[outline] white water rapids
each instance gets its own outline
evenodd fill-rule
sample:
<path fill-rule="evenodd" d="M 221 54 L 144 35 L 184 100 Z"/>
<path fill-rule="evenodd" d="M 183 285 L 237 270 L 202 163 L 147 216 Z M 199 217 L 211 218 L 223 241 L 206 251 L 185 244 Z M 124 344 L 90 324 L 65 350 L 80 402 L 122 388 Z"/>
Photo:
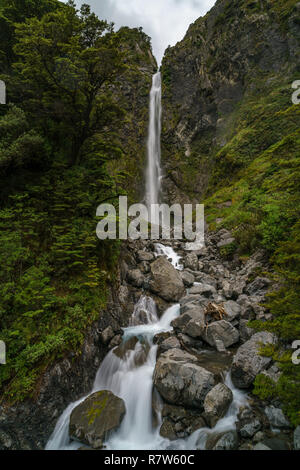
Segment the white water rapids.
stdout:
<path fill-rule="evenodd" d="M 170 449 L 183 450 L 204 449 L 207 435 L 212 432 L 221 432 L 235 428 L 235 423 L 238 411 L 241 406 L 246 404 L 246 395 L 233 387 L 228 371 L 224 382 L 233 391 L 233 401 L 225 417 L 219 421 L 214 429 L 205 428 L 197 431 L 188 438 L 171 442 L 160 436 L 159 431 L 161 425 L 160 410 L 160 399 L 157 393 L 153 393 L 153 383 L 152 379 L 156 361 L 157 346 L 153 344 L 153 338 L 156 334 L 172 330 L 171 323 L 180 313 L 180 305 L 174 305 L 167 310 L 159 320 L 158 318 L 154 301 L 148 297 L 141 297 L 134 310 L 129 327 L 124 329 L 123 344 L 135 336 L 139 340 L 133 350 L 129 349 L 123 357 L 118 357 L 113 350 L 109 352 L 98 370 L 91 393 L 102 390 L 109 390 L 124 400 L 126 407 L 126 414 L 120 428 L 109 437 L 105 444 L 108 450 L 163 450 Z M 72 410 L 88 397 L 83 397 L 79 400 L 69 405 L 57 422 L 55 429 L 46 446 L 46 450 L 74 450 L 79 448 L 83 445 L 69 439 L 69 423 Z M 156 410 L 152 410 L 154 401 L 156 404 Z M 173 252 L 171 257 L 175 259 L 177 255 Z M 156 412 L 156 420 L 152 419 Z"/>

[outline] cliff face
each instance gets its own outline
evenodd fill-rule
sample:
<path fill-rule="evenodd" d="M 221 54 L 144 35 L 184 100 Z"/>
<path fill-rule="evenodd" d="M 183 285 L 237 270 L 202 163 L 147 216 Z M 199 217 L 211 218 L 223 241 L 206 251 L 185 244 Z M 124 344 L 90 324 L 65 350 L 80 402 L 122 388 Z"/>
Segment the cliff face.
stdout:
<path fill-rule="evenodd" d="M 253 1 L 219 0 L 208 14 L 191 25 L 184 39 L 174 47 L 167 50 L 162 66 L 164 119 L 163 124 L 163 156 L 166 179 L 166 197 L 172 201 L 179 198 L 183 200 L 192 199 L 200 200 L 209 188 L 211 192 L 228 182 L 228 176 L 233 179 L 239 170 L 247 165 L 260 153 L 278 140 L 278 135 L 266 136 L 257 149 L 248 148 L 250 127 L 252 141 L 256 139 L 255 132 L 261 129 L 259 119 L 263 111 L 257 107 L 260 103 L 267 117 L 274 116 L 277 111 L 291 107 L 291 85 L 299 68 L 299 42 L 300 28 L 299 21 L 300 5 L 296 0 L 286 1 L 273 1 L 267 0 Z M 247 122 L 247 111 L 251 112 L 251 120 Z"/>

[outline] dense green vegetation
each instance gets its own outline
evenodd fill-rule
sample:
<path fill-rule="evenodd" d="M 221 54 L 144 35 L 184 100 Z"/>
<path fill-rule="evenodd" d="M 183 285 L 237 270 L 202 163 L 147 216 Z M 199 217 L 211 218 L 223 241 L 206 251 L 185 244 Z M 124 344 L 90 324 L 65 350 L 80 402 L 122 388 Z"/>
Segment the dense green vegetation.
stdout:
<path fill-rule="evenodd" d="M 51 362 L 69 351 L 80 354 L 86 330 L 95 321 L 106 304 L 108 291 L 114 280 L 119 250 L 118 242 L 100 242 L 96 236 L 96 209 L 102 201 L 114 201 L 119 194 L 124 194 L 124 146 L 120 139 L 120 129 L 123 121 L 130 122 L 134 117 L 126 112 L 126 102 L 119 91 L 123 76 L 136 75 L 136 81 L 140 79 L 138 66 L 149 59 L 150 39 L 140 30 L 122 29 L 116 33 L 111 25 L 97 18 L 85 4 L 77 11 L 74 3 L 63 4 L 55 0 L 0 0 L 0 43 L 1 79 L 6 81 L 9 105 L 0 107 L 0 267 L 0 338 L 7 344 L 7 364 L 0 367 L 0 388 L 3 400 L 13 401 L 20 400 L 34 393 L 39 376 Z M 133 141 L 126 149 L 128 153 L 136 151 L 137 144 Z"/>

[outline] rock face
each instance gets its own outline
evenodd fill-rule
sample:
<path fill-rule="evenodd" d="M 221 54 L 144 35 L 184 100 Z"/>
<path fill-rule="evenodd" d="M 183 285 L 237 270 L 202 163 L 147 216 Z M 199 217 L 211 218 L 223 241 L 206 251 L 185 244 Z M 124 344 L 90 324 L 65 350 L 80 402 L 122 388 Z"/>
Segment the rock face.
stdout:
<path fill-rule="evenodd" d="M 233 399 L 233 395 L 232 392 L 225 384 L 219 383 L 207 394 L 204 403 L 205 418 L 208 423 L 210 427 L 214 427 L 219 420 L 224 417 Z"/>
<path fill-rule="evenodd" d="M 214 375 L 198 365 L 195 357 L 187 353 L 177 349 L 172 349 L 161 355 L 157 362 L 154 373 L 154 384 L 161 395 L 169 404 L 181 405 L 193 408 L 202 409 L 206 395 L 215 385 Z"/>
<path fill-rule="evenodd" d="M 152 279 L 150 282 L 150 290 L 165 300 L 169 302 L 174 302 L 179 301 L 180 298 L 184 296 L 185 290 L 183 282 L 179 274 L 170 262 L 163 257 L 159 257 L 156 261 L 151 264 L 151 269 Z"/>
<path fill-rule="evenodd" d="M 268 332 L 261 332 L 253 335 L 250 340 L 243 344 L 239 349 L 233 360 L 231 374 L 232 380 L 235 386 L 242 389 L 245 389 L 251 386 L 256 376 L 264 370 L 271 363 L 271 359 L 260 355 L 259 352 L 262 345 L 275 342 L 275 336 Z"/>
<path fill-rule="evenodd" d="M 108 433 L 117 429 L 120 425 L 125 414 L 126 410 L 124 401 L 109 391 L 101 391 L 95 393 L 90 396 L 73 410 L 70 419 L 69 431 L 71 438 L 72 438 L 97 449 L 101 448 L 104 440 Z"/>
<path fill-rule="evenodd" d="M 184 438 L 190 435 L 200 428 L 205 427 L 205 421 L 198 413 L 193 410 L 188 410 L 182 407 L 170 405 L 164 405 L 162 412 L 163 423 L 160 429 L 160 435 L 170 440 L 176 440 L 174 439 Z"/>
<path fill-rule="evenodd" d="M 202 337 L 205 327 L 205 321 L 204 310 L 202 307 L 193 305 L 184 313 L 172 322 L 172 326 L 176 331 L 180 331 L 181 333 L 186 334 L 192 338 L 198 338 Z"/>
<path fill-rule="evenodd" d="M 206 16 L 198 19 L 191 25 L 184 39 L 172 47 L 168 48 L 162 63 L 164 121 L 162 138 L 163 148 L 163 160 L 166 177 L 164 181 L 168 198 L 172 203 L 187 199 L 186 193 L 193 194 L 197 200 L 205 193 L 215 165 L 219 165 L 216 177 L 228 183 L 231 179 L 226 170 L 234 168 L 234 155 L 226 152 L 226 144 L 231 141 L 237 104 L 243 104 L 251 92 L 255 91 L 258 100 L 269 93 L 271 83 L 265 80 L 260 87 L 256 87 L 262 73 L 276 80 L 281 78 L 283 67 L 286 71 L 286 83 L 293 83 L 292 75 L 299 60 L 297 43 L 299 35 L 298 11 L 292 3 L 289 8 L 283 3 L 279 6 L 277 2 L 237 1 L 218 0 Z M 221 249 L 233 243 L 233 239 L 227 238 L 219 242 Z M 231 166 L 225 167 L 223 160 L 228 158 Z M 283 27 L 282 19 L 286 14 L 288 19 Z M 223 158 L 215 156 L 224 149 Z M 211 181 L 212 187 L 217 183 L 212 177 Z M 189 164 L 193 157 L 193 166 Z M 249 141 L 246 136 L 244 143 Z"/>

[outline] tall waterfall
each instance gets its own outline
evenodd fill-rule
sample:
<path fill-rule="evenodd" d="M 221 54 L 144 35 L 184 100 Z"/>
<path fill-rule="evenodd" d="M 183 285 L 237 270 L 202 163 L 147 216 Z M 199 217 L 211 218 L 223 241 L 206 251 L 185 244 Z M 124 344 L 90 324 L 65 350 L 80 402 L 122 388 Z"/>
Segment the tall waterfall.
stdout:
<path fill-rule="evenodd" d="M 149 209 L 152 204 L 158 204 L 159 202 L 161 187 L 161 181 L 162 175 L 160 163 L 161 157 L 161 116 L 162 112 L 161 103 L 161 75 L 159 71 L 153 76 L 152 83 L 152 87 L 150 95 L 149 127 L 148 133 L 147 154 L 148 159 L 146 177 L 146 202 Z"/>

